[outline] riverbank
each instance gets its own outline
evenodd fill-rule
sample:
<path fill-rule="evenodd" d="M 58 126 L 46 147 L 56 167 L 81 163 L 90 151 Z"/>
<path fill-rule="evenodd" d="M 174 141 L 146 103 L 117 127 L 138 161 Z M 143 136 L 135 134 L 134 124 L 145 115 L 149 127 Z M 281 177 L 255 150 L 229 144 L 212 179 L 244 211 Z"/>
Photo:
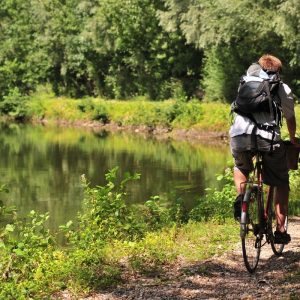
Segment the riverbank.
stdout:
<path fill-rule="evenodd" d="M 243 264 L 239 239 L 239 226 L 231 217 L 231 209 L 235 194 L 232 182 L 228 182 L 221 191 L 211 190 L 206 198 L 201 200 L 187 222 L 182 222 L 180 207 L 176 206 L 165 208 L 155 196 L 144 204 L 133 207 L 125 204 L 123 186 L 127 180 L 136 178 L 127 175 L 121 185 L 115 185 L 115 170 L 106 175 L 109 182 L 105 185 L 91 189 L 83 177 L 86 188 L 83 212 L 78 214 L 78 224 L 75 228 L 70 221 L 60 228 L 67 238 L 65 247 L 59 247 L 56 243 L 56 235 L 49 232 L 45 227 L 49 214 L 39 215 L 32 211 L 28 219 L 19 220 L 12 214 L 11 222 L 1 230 L 0 267 L 2 277 L 0 281 L 0 299 L 7 299 L 100 299 L 112 300 L 131 299 L 168 299 L 172 300 L 185 299 L 228 298 L 255 299 L 268 294 L 267 298 L 280 299 L 284 296 L 299 296 L 299 267 L 300 257 L 298 252 L 299 232 L 299 218 L 293 218 L 289 228 L 293 240 L 286 248 L 283 257 L 279 258 L 273 256 L 267 244 L 263 249 L 262 259 L 256 274 L 250 278 Z M 9 211 L 2 207 L 0 212 L 8 217 Z"/>
<path fill-rule="evenodd" d="M 232 119 L 230 112 L 230 105 L 225 103 L 217 102 L 202 102 L 195 99 L 187 102 L 182 100 L 150 101 L 141 97 L 129 100 L 106 100 L 97 98 L 72 99 L 64 97 L 56 97 L 49 91 L 36 93 L 27 98 L 23 101 L 19 101 L 13 105 L 7 103 L 6 115 L 10 118 L 27 122 L 36 123 L 47 125 L 80 127 L 96 131 L 105 130 L 111 132 L 128 132 L 154 137 L 158 139 L 164 139 L 187 140 L 191 142 L 220 143 L 228 140 L 228 132 Z M 282 129 L 283 137 L 287 137 L 287 131 L 285 123 Z M 300 120 L 300 109 L 298 105 L 296 107 L 296 117 Z"/>
<path fill-rule="evenodd" d="M 32 119 L 29 123 L 36 124 L 41 124 L 47 126 L 69 127 L 82 128 L 96 132 L 106 131 L 111 133 L 122 132 L 141 135 L 147 138 L 155 138 L 159 140 L 166 140 L 171 139 L 179 141 L 183 140 L 192 143 L 196 143 L 203 142 L 211 144 L 218 144 L 224 142 L 228 142 L 228 132 L 224 131 L 217 131 L 207 130 L 196 128 L 174 128 L 159 126 L 143 125 L 120 125 L 114 122 L 106 124 L 97 121 L 79 120 L 75 121 L 63 120 L 58 120 L 36 119 Z"/>
<path fill-rule="evenodd" d="M 122 100 L 105 100 L 97 98 L 73 99 L 62 97 L 58 98 L 49 92 L 45 93 L 40 92 L 30 96 L 24 104 L 23 110 L 23 119 L 33 123 L 41 123 L 45 125 L 51 125 L 81 127 L 97 131 L 104 130 L 112 132 L 121 131 L 140 134 L 147 136 L 151 136 L 160 139 L 171 139 L 197 141 L 206 140 L 204 142 L 221 141 L 227 138 L 231 118 L 230 113 L 230 105 L 218 102 L 209 103 L 200 101 L 195 99 L 188 102 L 181 100 L 148 101 L 144 98 L 138 98 L 126 101 Z M 13 118 L 16 115 L 12 113 Z"/>

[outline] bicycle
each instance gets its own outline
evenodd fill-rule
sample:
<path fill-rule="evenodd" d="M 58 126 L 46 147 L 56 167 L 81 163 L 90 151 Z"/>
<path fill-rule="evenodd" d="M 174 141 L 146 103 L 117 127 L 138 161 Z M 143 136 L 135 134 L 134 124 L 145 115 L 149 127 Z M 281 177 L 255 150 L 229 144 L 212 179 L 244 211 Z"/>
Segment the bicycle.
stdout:
<path fill-rule="evenodd" d="M 242 206 L 240 224 L 240 234 L 242 245 L 242 250 L 245 267 L 250 273 L 254 273 L 257 267 L 259 261 L 261 249 L 266 243 L 270 244 L 274 254 L 278 256 L 282 254 L 285 244 L 275 244 L 274 237 L 274 232 L 276 229 L 276 218 L 274 210 L 274 203 L 275 187 L 270 186 L 268 191 L 266 205 L 264 205 L 264 194 L 265 194 L 262 175 L 262 156 L 258 151 L 255 156 L 255 161 L 256 159 L 254 170 L 250 179 L 243 183 L 245 185 L 245 194 L 242 202 Z M 285 230 L 287 230 L 288 222 L 288 218 L 286 215 L 285 224 Z"/>

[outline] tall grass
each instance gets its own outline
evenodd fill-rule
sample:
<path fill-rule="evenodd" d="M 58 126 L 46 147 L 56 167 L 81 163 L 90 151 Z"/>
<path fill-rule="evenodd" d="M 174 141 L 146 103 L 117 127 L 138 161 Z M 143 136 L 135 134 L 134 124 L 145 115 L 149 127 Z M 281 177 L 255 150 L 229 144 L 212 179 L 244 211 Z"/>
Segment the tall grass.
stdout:
<path fill-rule="evenodd" d="M 153 127 L 160 126 L 170 128 L 189 128 L 194 127 L 205 130 L 209 129 L 217 131 L 223 131 L 230 126 L 230 106 L 220 103 L 203 103 L 198 100 L 192 100 L 188 102 L 181 100 L 148 101 L 143 98 L 129 101 L 115 100 L 106 100 L 95 98 L 78 99 L 56 98 L 48 94 L 43 93 L 33 95 L 26 104 L 27 106 L 28 118 L 35 118 L 46 119 L 52 121 L 60 120 L 73 121 L 79 120 L 86 121 L 97 121 L 104 124 L 112 122 L 117 124 L 126 126 L 131 125 L 137 126 L 142 125 Z"/>

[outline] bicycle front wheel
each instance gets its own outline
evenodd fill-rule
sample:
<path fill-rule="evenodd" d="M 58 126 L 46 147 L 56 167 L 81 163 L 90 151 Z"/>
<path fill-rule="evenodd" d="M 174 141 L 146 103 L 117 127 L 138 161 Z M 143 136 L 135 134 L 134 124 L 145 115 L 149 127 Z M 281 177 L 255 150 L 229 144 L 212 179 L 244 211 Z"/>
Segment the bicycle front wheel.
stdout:
<path fill-rule="evenodd" d="M 242 250 L 244 262 L 247 270 L 251 273 L 255 272 L 257 267 L 260 255 L 261 247 L 261 243 L 263 235 L 261 231 L 261 214 L 262 208 L 261 195 L 259 191 L 258 187 L 253 187 L 246 190 L 242 206 L 242 210 L 240 227 L 240 231 L 242 246 Z"/>

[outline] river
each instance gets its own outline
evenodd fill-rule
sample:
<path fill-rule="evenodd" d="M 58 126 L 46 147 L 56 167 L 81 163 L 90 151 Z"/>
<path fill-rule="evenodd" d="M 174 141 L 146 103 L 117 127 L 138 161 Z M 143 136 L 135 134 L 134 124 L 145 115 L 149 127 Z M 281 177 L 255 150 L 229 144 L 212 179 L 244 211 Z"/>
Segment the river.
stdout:
<path fill-rule="evenodd" d="M 162 141 L 131 134 L 118 133 L 96 132 L 75 128 L 7 124 L 1 125 L 0 138 L 0 171 L 1 177 L 0 184 L 5 184 L 10 192 L 0 194 L 1 200 L 7 206 L 14 205 L 22 217 L 32 210 L 42 213 L 49 211 L 50 215 L 49 227 L 54 228 L 76 218 L 76 213 L 80 211 L 83 198 L 83 190 L 80 177 L 84 174 L 92 186 L 105 184 L 104 174 L 110 169 L 118 166 L 120 175 L 126 172 L 136 172 L 141 174 L 141 179 L 130 183 L 127 189 L 129 203 L 143 203 L 152 196 L 159 195 L 164 202 L 181 201 L 187 209 L 190 209 L 197 198 L 204 194 L 205 188 L 217 186 L 216 174 L 221 173 L 231 159 L 229 150 L 227 145 L 212 146 L 207 144 L 191 143 L 184 141 Z"/>

